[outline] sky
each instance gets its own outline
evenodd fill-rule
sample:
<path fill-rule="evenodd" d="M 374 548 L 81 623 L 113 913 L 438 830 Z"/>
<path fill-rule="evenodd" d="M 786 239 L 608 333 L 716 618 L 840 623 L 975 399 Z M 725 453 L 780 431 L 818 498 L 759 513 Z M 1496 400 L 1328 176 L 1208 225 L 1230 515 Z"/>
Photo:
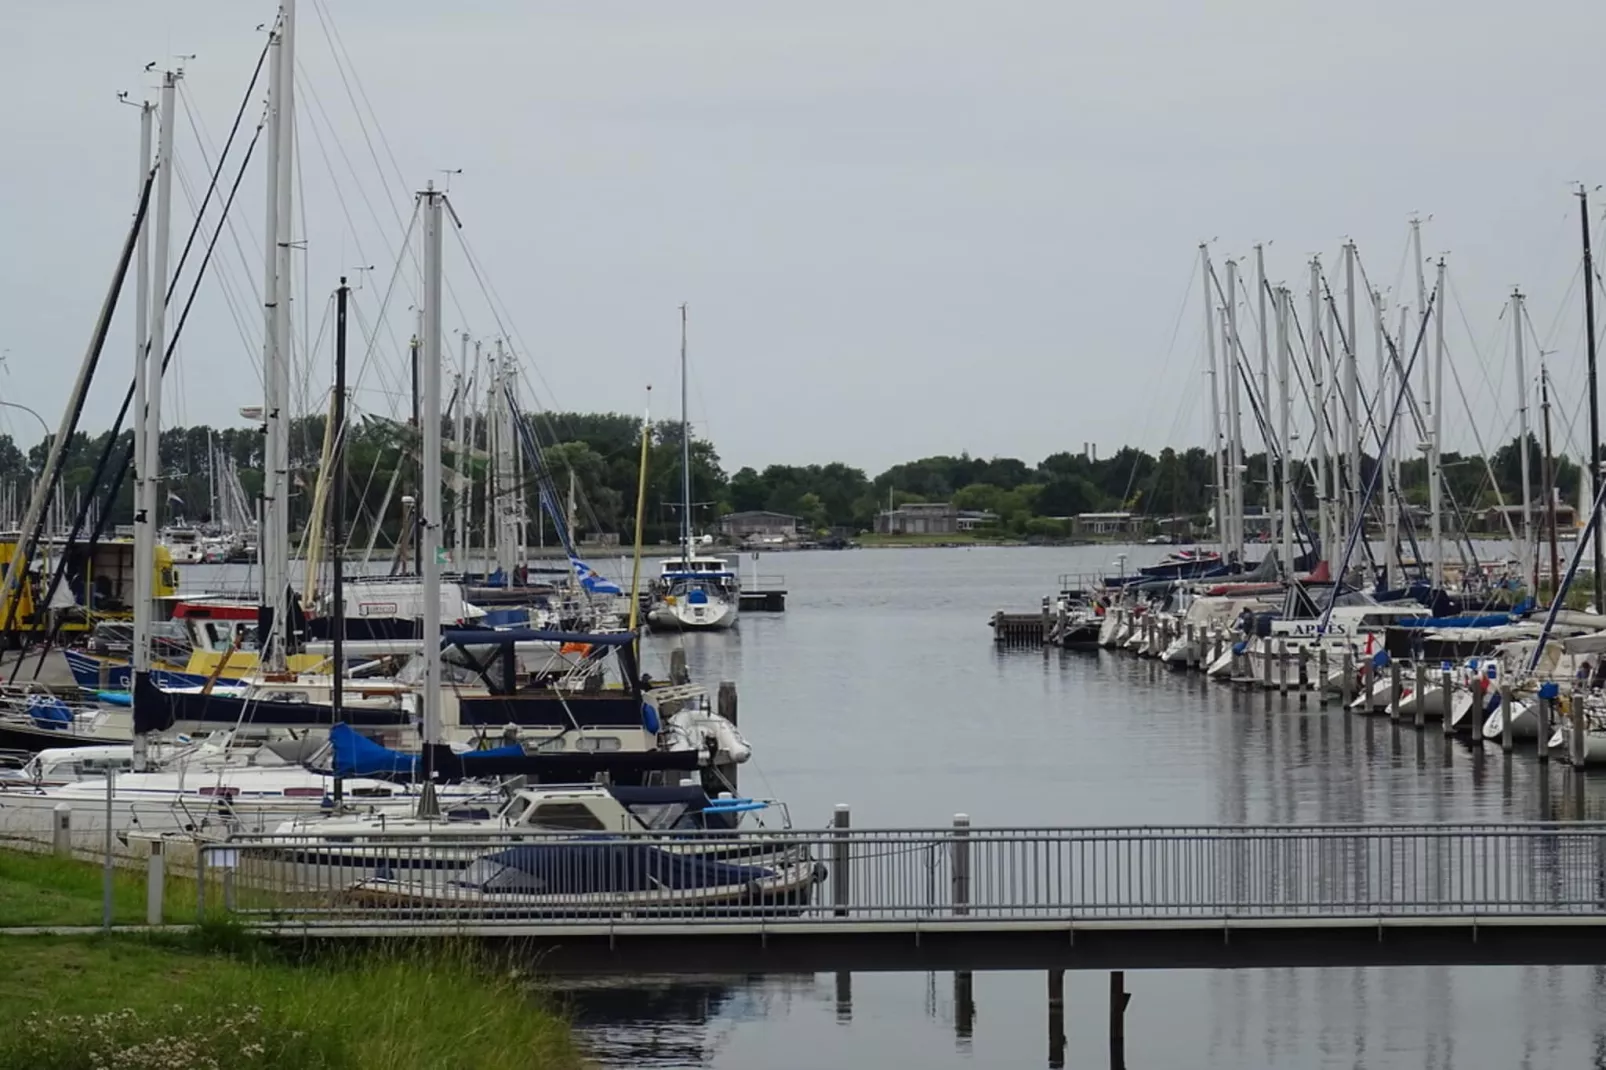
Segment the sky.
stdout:
<path fill-rule="evenodd" d="M 1519 283 L 1570 420 L 1583 394 L 1576 181 L 1606 180 L 1598 95 L 1592 91 L 1606 8 L 1585 2 L 1420 4 L 1159 0 L 1114 5 L 1038 0 L 827 0 L 795 6 L 719 0 L 471 0 L 448 6 L 414 0 L 299 0 L 297 329 L 299 405 L 318 409 L 329 386 L 328 296 L 344 271 L 357 287 L 358 406 L 395 412 L 417 285 L 416 260 L 401 252 L 417 188 L 447 181 L 463 230 L 447 241 L 449 375 L 460 330 L 518 351 L 527 389 L 547 409 L 641 411 L 650 384 L 655 416 L 678 416 L 679 304 L 689 304 L 692 419 L 728 467 L 843 460 L 870 470 L 936 452 L 1037 459 L 1061 449 L 1203 445 L 1208 419 L 1197 245 L 1207 241 L 1217 263 L 1265 242 L 1271 279 L 1288 281 L 1301 316 L 1308 257 L 1334 265 L 1341 242 L 1352 237 L 1373 284 L 1415 300 L 1407 220 L 1422 216 L 1424 256 L 1448 255 L 1454 295 L 1446 334 L 1473 413 L 1446 408 L 1448 448 L 1513 434 L 1516 384 L 1502 302 Z M 9 165 L 0 170 L 0 400 L 28 405 L 56 424 L 104 295 L 135 201 L 137 113 L 115 94 L 155 95 L 146 63 L 184 67 L 175 149 L 181 183 L 195 197 L 250 79 L 273 4 L 196 0 L 61 0 L 9 18 L 0 57 L 11 91 L 0 125 Z M 262 156 L 254 159 L 164 391 L 163 423 L 244 424 L 236 409 L 260 401 Z M 133 326 L 125 304 L 114 325 L 82 425 L 96 431 L 111 422 L 133 366 Z M 36 441 L 32 417 L 0 407 L 0 429 Z M 174 206 L 175 257 L 194 214 L 182 189 Z"/>

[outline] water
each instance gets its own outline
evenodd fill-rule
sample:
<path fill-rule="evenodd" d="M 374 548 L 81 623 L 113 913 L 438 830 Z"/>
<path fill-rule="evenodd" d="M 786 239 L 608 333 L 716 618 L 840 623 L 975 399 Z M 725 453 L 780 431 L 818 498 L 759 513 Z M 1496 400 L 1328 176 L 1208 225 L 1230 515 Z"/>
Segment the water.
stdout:
<path fill-rule="evenodd" d="M 823 827 L 835 803 L 851 803 L 855 826 L 942 825 L 963 811 L 977 824 L 1101 824 L 1571 818 L 1606 814 L 1606 780 L 1541 769 L 1535 761 L 1342 712 L 1241 693 L 1125 655 L 994 650 L 986 622 L 995 609 L 1034 607 L 1062 573 L 1109 569 L 1116 551 L 1106 546 L 1057 549 L 871 550 L 770 555 L 761 571 L 785 573 L 790 594 L 786 615 L 744 615 L 738 632 L 684 637 L 695 678 L 739 681 L 741 725 L 757 750 L 741 773 L 743 791 L 787 800 L 798 826 Z M 1151 972 L 1128 974 L 1127 1055 L 1131 1067 L 1292 1068 L 1606 1067 L 1606 968 L 1528 968 Z M 973 1010 L 956 1002 L 953 975 L 887 974 L 629 978 L 564 987 L 584 1038 L 602 1066 L 771 1070 L 893 1066 L 1015 1068 L 1051 1065 L 1043 973 L 976 974 Z M 1066 975 L 1066 1066 L 1107 1066 L 1107 975 Z M 648 668 L 663 673 L 678 638 L 652 639 Z M 1162 548 L 1133 548 L 1130 565 L 1157 559 Z"/>

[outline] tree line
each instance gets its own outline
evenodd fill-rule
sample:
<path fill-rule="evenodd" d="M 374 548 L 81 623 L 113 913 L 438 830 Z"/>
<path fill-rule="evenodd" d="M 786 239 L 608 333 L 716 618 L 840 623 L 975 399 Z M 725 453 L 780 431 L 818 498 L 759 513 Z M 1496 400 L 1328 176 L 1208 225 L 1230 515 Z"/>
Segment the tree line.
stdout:
<path fill-rule="evenodd" d="M 1068 519 L 1084 512 L 1120 511 L 1150 518 L 1180 517 L 1204 530 L 1214 501 L 1215 461 L 1206 448 L 1162 449 L 1157 455 L 1129 446 L 1101 459 L 1062 450 L 1034 464 L 1017 458 L 940 455 L 899 463 L 876 475 L 843 462 L 726 469 L 713 443 L 694 436 L 691 451 L 692 522 L 697 532 L 712 531 L 719 517 L 732 512 L 763 510 L 798 516 L 807 530 L 854 533 L 872 529 L 878 511 L 914 502 L 942 502 L 995 515 L 999 533 L 1050 537 L 1069 533 Z M 623 414 L 556 413 L 528 417 L 561 510 L 574 485 L 576 527 L 582 538 L 614 533 L 627 543 L 634 534 L 642 421 Z M 346 446 L 346 514 L 339 519 L 353 542 L 377 529 L 387 543 L 394 541 L 403 519 L 402 495 L 417 493 L 418 430 L 406 423 L 369 417 L 350 426 Z M 192 426 L 166 429 L 161 436 L 163 522 L 209 523 L 217 460 L 232 459 L 248 498 L 260 495 L 264 436 L 259 428 Z M 78 433 L 67 443 L 62 479 L 68 502 L 92 499 L 110 509 L 109 523 L 130 524 L 134 502 L 131 477 L 120 480 L 117 463 L 132 442 L 125 431 L 111 450 L 112 465 L 96 474 L 110 435 Z M 1447 452 L 1442 459 L 1446 500 L 1466 513 L 1520 501 L 1521 449 L 1515 438 L 1488 458 Z M 651 425 L 644 517 L 648 541 L 674 541 L 681 526 L 681 426 L 666 420 Z M 291 524 L 298 531 L 307 523 L 322 454 L 326 417 L 313 414 L 290 424 Z M 459 492 L 471 508 L 470 543 L 479 543 L 480 511 L 492 482 L 483 421 L 474 420 L 463 445 L 465 480 L 461 487 L 450 476 L 445 496 L 449 514 Z M 24 449 L 0 434 L 0 480 L 22 485 L 43 466 L 48 440 Z M 1246 456 L 1246 504 L 1275 509 L 1281 489 L 1267 484 L 1265 455 Z M 1427 504 L 1426 461 L 1418 455 L 1401 465 L 1401 490 L 1412 503 Z M 539 517 L 534 466 L 527 465 L 521 482 L 531 518 L 530 540 L 555 537 L 550 523 Z M 1551 474 L 1562 501 L 1576 503 L 1580 469 L 1571 459 L 1557 458 Z M 1300 505 L 1312 510 L 1317 496 L 1307 464 L 1293 462 Z M 1537 442 L 1529 437 L 1533 495 L 1538 499 L 1545 463 Z M 458 464 L 449 420 L 447 472 Z M 1369 480 L 1374 458 L 1365 456 L 1362 475 Z"/>

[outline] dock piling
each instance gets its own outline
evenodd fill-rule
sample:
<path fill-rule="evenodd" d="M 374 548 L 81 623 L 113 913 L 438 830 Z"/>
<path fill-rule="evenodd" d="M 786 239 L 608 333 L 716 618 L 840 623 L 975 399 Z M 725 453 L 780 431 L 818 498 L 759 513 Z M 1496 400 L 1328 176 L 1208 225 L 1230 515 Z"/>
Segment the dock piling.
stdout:
<path fill-rule="evenodd" d="M 1414 697 L 1415 695 L 1414 724 L 1418 730 L 1425 728 L 1426 706 L 1425 694 L 1426 690 L 1426 665 L 1421 659 L 1417 659 L 1414 666 L 1415 684 Z M 1448 692 L 1443 692 L 1441 697 L 1447 704 L 1448 698 Z"/>
<path fill-rule="evenodd" d="M 1307 645 L 1301 644 L 1297 651 L 1295 683 L 1299 694 L 1299 704 L 1302 708 L 1307 706 L 1309 685 L 1309 649 Z"/>
<path fill-rule="evenodd" d="M 1124 971 L 1112 971 L 1109 980 L 1110 1003 L 1109 1012 L 1110 1017 L 1109 1026 L 1110 1060 L 1111 1070 L 1125 1070 L 1124 1045 L 1125 1034 L 1124 1025 L 1124 1015 L 1131 998 L 1124 988 Z"/>
<path fill-rule="evenodd" d="M 1280 694 L 1285 700 L 1289 690 L 1288 661 L 1288 654 L 1286 640 L 1279 639 L 1277 645 L 1278 681 Z"/>
<path fill-rule="evenodd" d="M 1553 699 L 1545 693 L 1545 689 L 1554 685 L 1543 686 L 1537 700 L 1536 711 L 1538 737 L 1537 742 L 1537 760 L 1542 763 L 1548 763 L 1549 759 Z"/>
<path fill-rule="evenodd" d="M 1063 1068 L 1065 1064 L 1065 1053 L 1066 1037 L 1064 1025 L 1064 969 L 1049 969 L 1047 973 L 1048 997 L 1048 1067 L 1053 1068 Z"/>
<path fill-rule="evenodd" d="M 1501 712 L 1502 727 L 1501 736 L 1501 745 L 1503 750 L 1508 753 L 1513 750 L 1513 693 L 1508 676 L 1502 680 L 1500 688 Z"/>
<path fill-rule="evenodd" d="M 1453 735 L 1455 730 L 1452 720 L 1451 712 L 1453 703 L 1452 678 L 1449 666 L 1446 662 L 1442 668 L 1441 681 L 1441 687 L 1444 698 L 1444 703 L 1442 721 L 1442 730 L 1444 735 L 1449 736 Z"/>
<path fill-rule="evenodd" d="M 1353 652 L 1346 649 L 1342 662 L 1342 676 L 1340 684 L 1340 690 L 1343 706 L 1347 709 L 1351 703 L 1355 678 L 1355 670 Z"/>
<path fill-rule="evenodd" d="M 1398 722 L 1401 715 L 1400 709 L 1402 695 L 1401 672 L 1399 661 L 1391 661 L 1389 682 L 1390 686 L 1389 701 L 1389 714 L 1391 721 Z"/>
<path fill-rule="evenodd" d="M 1581 768 L 1585 765 L 1586 752 L 1585 721 L 1582 696 L 1575 684 L 1571 691 L 1569 707 L 1571 726 L 1569 754 L 1572 765 L 1576 768 Z"/>
<path fill-rule="evenodd" d="M 681 647 L 676 647 L 670 653 L 670 678 L 672 683 L 678 685 L 689 683 L 690 679 L 685 650 Z"/>

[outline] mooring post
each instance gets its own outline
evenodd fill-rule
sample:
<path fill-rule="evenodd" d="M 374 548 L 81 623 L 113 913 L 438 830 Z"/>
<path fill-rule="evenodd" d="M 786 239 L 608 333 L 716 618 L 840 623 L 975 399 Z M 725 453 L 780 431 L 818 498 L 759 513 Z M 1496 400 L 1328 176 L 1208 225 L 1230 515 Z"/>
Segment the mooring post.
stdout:
<path fill-rule="evenodd" d="M 1113 1070 L 1125 1070 L 1124 1045 L 1125 1034 L 1124 1027 L 1124 1015 L 1130 1000 L 1130 996 L 1124 989 L 1124 971 L 1112 971 L 1109 978 L 1110 1002 L 1109 1015 L 1110 1065 Z"/>
<path fill-rule="evenodd" d="M 1190 669 L 1194 667 L 1197 658 L 1196 633 L 1195 625 L 1191 623 L 1185 625 L 1184 633 L 1185 648 L 1183 662 L 1184 666 Z"/>
<path fill-rule="evenodd" d="M 163 847 L 163 842 L 160 838 L 150 841 L 147 865 L 147 883 L 146 924 L 152 926 L 160 926 L 163 922 L 164 914 L 165 871 Z"/>
<path fill-rule="evenodd" d="M 1362 701 L 1363 712 L 1369 713 L 1374 712 L 1375 706 L 1373 695 L 1375 688 L 1375 675 L 1376 665 L 1368 658 L 1359 664 L 1359 674 L 1358 691 Z"/>
<path fill-rule="evenodd" d="M 955 915 L 968 915 L 971 891 L 970 820 L 965 813 L 954 815 L 951 854 L 952 892 L 953 911 Z"/>
<path fill-rule="evenodd" d="M 1400 709 L 1402 697 L 1401 669 L 1398 661 L 1391 661 L 1390 665 L 1389 688 L 1389 715 L 1392 720 L 1398 723 L 1401 713 Z"/>
<path fill-rule="evenodd" d="M 1346 709 L 1350 706 L 1355 682 L 1355 669 L 1353 652 L 1346 648 L 1342 661 L 1340 688 L 1341 700 L 1343 705 Z"/>
<path fill-rule="evenodd" d="M 676 647 L 670 653 L 670 679 L 673 684 L 680 685 L 688 683 L 690 679 L 685 650 L 683 647 Z"/>
<path fill-rule="evenodd" d="M 1454 694 L 1452 690 L 1452 677 L 1448 662 L 1444 662 L 1441 669 L 1441 688 L 1443 696 L 1442 729 L 1443 734 L 1447 736 L 1453 735 L 1455 730 L 1452 717 Z"/>
<path fill-rule="evenodd" d="M 53 853 L 59 857 L 70 857 L 72 848 L 71 833 L 71 806 L 63 801 L 56 804 L 53 810 Z"/>
<path fill-rule="evenodd" d="M 1303 709 L 1307 704 L 1307 695 L 1309 688 L 1309 649 L 1307 645 L 1302 643 L 1297 649 L 1296 662 L 1295 685 L 1299 695 L 1299 704 Z"/>
<path fill-rule="evenodd" d="M 850 826 L 850 807 L 846 804 L 837 804 L 833 813 L 833 823 L 834 835 L 832 849 L 832 879 L 834 915 L 844 917 L 849 914 L 850 876 L 850 847 L 848 830 Z"/>
<path fill-rule="evenodd" d="M 1048 1064 L 1050 1068 L 1063 1068 L 1065 1064 L 1065 1052 L 1066 1038 L 1064 1024 L 1064 969 L 1051 969 L 1047 971 L 1048 995 Z"/>
<path fill-rule="evenodd" d="M 1501 739 L 1501 745 L 1504 751 L 1509 752 L 1513 749 L 1513 716 L 1514 710 L 1513 691 L 1508 677 L 1504 677 L 1500 687 L 1501 715 L 1502 722 Z"/>
<path fill-rule="evenodd" d="M 1068 624 L 1068 606 L 1063 598 L 1057 604 L 1056 625 L 1055 632 L 1058 642 L 1063 645 L 1067 634 Z"/>
<path fill-rule="evenodd" d="M 1537 700 L 1536 712 L 1537 724 L 1537 758 L 1542 763 L 1548 763 L 1549 759 L 1551 728 L 1552 722 L 1551 709 L 1553 700 L 1552 695 L 1557 689 L 1557 685 L 1552 682 L 1547 682 L 1541 686 Z"/>
<path fill-rule="evenodd" d="M 1585 766 L 1586 754 L 1585 720 L 1583 704 L 1583 696 L 1575 685 L 1572 690 L 1569 709 L 1571 727 L 1569 752 L 1571 763 L 1578 768 Z"/>
<path fill-rule="evenodd" d="M 1421 729 L 1425 727 L 1426 710 L 1426 665 L 1420 658 L 1415 661 L 1414 667 L 1415 673 L 1415 695 L 1414 724 L 1416 728 Z M 1442 697 L 1447 703 L 1449 694 L 1445 693 Z"/>
<path fill-rule="evenodd" d="M 1047 644 L 1051 639 L 1051 608 L 1049 596 L 1044 596 L 1041 605 L 1041 624 L 1040 643 Z"/>
<path fill-rule="evenodd" d="M 852 1012 L 852 973 L 845 971 L 838 971 L 835 975 L 835 1013 L 837 1021 L 844 1024 L 851 1022 Z"/>
<path fill-rule="evenodd" d="M 1328 670 L 1327 653 L 1325 645 L 1317 645 L 1317 680 L 1316 685 L 1318 693 L 1318 706 L 1325 708 L 1328 703 Z"/>

